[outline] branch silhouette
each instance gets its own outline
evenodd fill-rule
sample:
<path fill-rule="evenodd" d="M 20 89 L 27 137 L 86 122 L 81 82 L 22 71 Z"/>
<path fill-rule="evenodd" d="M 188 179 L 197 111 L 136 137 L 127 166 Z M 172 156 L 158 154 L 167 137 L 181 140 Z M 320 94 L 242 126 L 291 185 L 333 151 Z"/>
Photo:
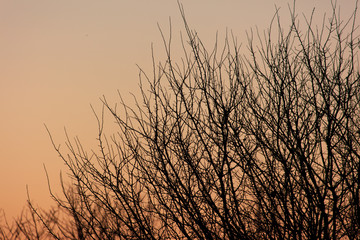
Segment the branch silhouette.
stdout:
<path fill-rule="evenodd" d="M 50 193 L 58 208 L 47 211 L 37 209 L 29 199 L 29 213 L 20 217 L 15 227 L 1 227 L 0 231 L 30 239 L 54 238 L 59 239 L 360 239 L 359 171 L 360 147 L 359 137 L 360 115 L 360 81 L 358 55 L 359 46 L 356 19 L 356 9 L 351 17 L 343 21 L 337 13 L 338 7 L 334 5 L 332 15 L 319 26 L 314 26 L 312 20 L 316 11 L 308 18 L 298 18 L 294 7 L 290 8 L 291 24 L 286 28 L 281 23 L 278 9 L 265 35 L 252 31 L 248 33 L 248 54 L 242 54 L 234 36 L 225 36 L 225 43 L 221 49 L 216 42 L 214 49 L 207 50 L 198 36 L 188 25 L 182 6 L 179 4 L 187 38 L 182 40 L 184 54 L 179 62 L 174 62 L 171 47 L 171 36 L 167 38 L 160 28 L 167 57 L 163 63 L 157 64 L 153 61 L 154 70 L 151 76 L 140 70 L 140 98 L 136 98 L 136 107 L 131 107 L 120 97 L 120 110 L 102 97 L 103 108 L 99 116 L 93 108 L 98 124 L 98 148 L 87 152 L 78 138 L 71 139 L 66 132 L 66 149 L 60 149 L 49 134 L 55 149 L 68 168 L 71 179 L 67 184 L 62 180 L 63 196 Z M 104 113 L 110 113 L 119 128 L 110 137 L 104 133 Z"/>

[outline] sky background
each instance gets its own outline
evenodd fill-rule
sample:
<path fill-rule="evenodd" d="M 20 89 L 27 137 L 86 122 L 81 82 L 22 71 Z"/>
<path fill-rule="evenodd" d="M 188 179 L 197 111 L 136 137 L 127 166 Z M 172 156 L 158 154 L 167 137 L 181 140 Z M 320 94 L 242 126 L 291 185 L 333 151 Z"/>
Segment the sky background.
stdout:
<path fill-rule="evenodd" d="M 175 55 L 180 46 L 177 40 L 184 29 L 177 1 L 173 0 L 44 0 L 0 0 L 0 208 L 4 210 L 8 218 L 17 216 L 25 205 L 27 198 L 26 186 L 28 186 L 31 199 L 38 205 L 46 208 L 51 205 L 43 164 L 47 168 L 54 191 L 59 193 L 59 172 L 65 167 L 52 146 L 44 124 L 49 128 L 56 143 L 64 145 L 65 138 L 64 126 L 71 137 L 78 136 L 87 149 L 96 148 L 97 122 L 91 109 L 90 104 L 98 111 L 102 110 L 99 98 L 105 95 L 110 103 L 116 103 L 118 99 L 117 89 L 126 101 L 131 101 L 131 93 L 138 94 L 138 65 L 150 74 L 152 66 L 151 49 L 153 43 L 156 62 L 164 60 L 164 50 L 158 25 L 163 29 L 165 34 L 169 34 L 169 16 L 171 20 Z M 246 54 L 246 31 L 256 27 L 261 31 L 267 28 L 275 12 L 275 6 L 280 7 L 280 14 L 284 27 L 289 23 L 288 2 L 292 5 L 292 1 L 250 0 L 182 0 L 188 23 L 192 29 L 196 30 L 207 47 L 211 48 L 217 32 L 220 40 L 228 30 L 233 32 L 240 42 L 244 43 L 241 49 Z M 322 0 L 297 0 L 297 11 L 309 16 L 314 6 L 316 19 L 322 19 L 324 13 L 331 9 L 330 1 Z M 355 1 L 349 0 L 338 0 L 342 17 L 348 17 L 354 9 Z"/>

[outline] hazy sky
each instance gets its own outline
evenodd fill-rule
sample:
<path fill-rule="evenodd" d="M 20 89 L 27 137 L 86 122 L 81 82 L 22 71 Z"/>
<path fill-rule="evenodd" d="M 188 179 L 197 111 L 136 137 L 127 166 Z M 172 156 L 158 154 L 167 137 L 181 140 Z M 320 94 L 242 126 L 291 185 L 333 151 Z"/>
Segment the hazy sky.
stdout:
<path fill-rule="evenodd" d="M 44 125 L 48 126 L 56 142 L 60 144 L 65 141 L 64 126 L 71 136 L 78 136 L 83 140 L 84 146 L 96 147 L 96 122 L 89 104 L 100 110 L 101 105 L 99 99 L 103 94 L 114 104 L 117 100 L 117 89 L 121 92 L 125 99 L 130 98 L 129 92 L 136 92 L 138 85 L 138 69 L 137 64 L 147 71 L 151 70 L 151 44 L 154 43 L 154 51 L 158 61 L 162 60 L 164 51 L 157 23 L 168 33 L 170 16 L 172 24 L 173 38 L 178 40 L 180 31 L 184 30 L 177 2 L 172 0 L 32 0 L 0 0 L 0 197 L 0 208 L 4 209 L 8 217 L 19 214 L 26 201 L 26 186 L 28 184 L 32 200 L 45 208 L 49 206 L 49 196 L 43 164 L 47 167 L 55 190 L 63 164 L 53 149 Z M 228 29 L 233 31 L 239 41 L 246 41 L 246 31 L 257 26 L 261 30 L 267 28 L 275 10 L 275 5 L 281 8 L 280 14 L 286 27 L 288 20 L 288 2 L 292 5 L 292 1 L 250 0 L 182 0 L 189 25 L 199 33 L 201 39 L 211 46 L 217 31 L 220 39 Z M 298 11 L 308 14 L 316 7 L 316 15 L 320 20 L 324 13 L 331 8 L 330 1 L 322 0 L 297 0 Z M 354 9 L 354 1 L 337 0 L 343 16 L 348 16 Z M 245 42 L 242 50 L 246 51 Z"/>

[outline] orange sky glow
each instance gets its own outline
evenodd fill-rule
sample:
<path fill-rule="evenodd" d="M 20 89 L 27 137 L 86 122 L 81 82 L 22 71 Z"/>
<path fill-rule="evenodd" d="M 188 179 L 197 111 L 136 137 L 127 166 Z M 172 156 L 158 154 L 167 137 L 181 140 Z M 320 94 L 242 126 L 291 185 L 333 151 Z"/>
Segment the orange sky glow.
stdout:
<path fill-rule="evenodd" d="M 31 0 L 0 0 L 0 209 L 4 210 L 8 218 L 17 216 L 25 205 L 27 198 L 26 185 L 35 204 L 45 208 L 51 205 L 44 167 L 46 166 L 54 192 L 60 192 L 59 183 L 59 173 L 66 168 L 52 146 L 44 124 L 49 128 L 56 143 L 64 145 L 65 138 L 64 126 L 71 137 L 78 136 L 86 149 L 96 148 L 97 123 L 90 106 L 90 103 L 100 113 L 101 105 L 99 98 L 105 95 L 110 103 L 118 102 L 118 89 L 125 100 L 133 101 L 130 93 L 138 94 L 138 65 L 150 74 L 152 69 L 151 44 L 153 44 L 156 62 L 164 60 L 164 50 L 158 25 L 163 29 L 165 34 L 169 34 L 169 16 L 171 18 L 174 53 L 180 52 L 180 31 L 185 32 L 177 2 L 173 0 L 109 0 L 105 1 L 93 0 Z M 275 12 L 275 5 L 281 9 L 280 15 L 286 28 L 289 19 L 288 2 L 291 6 L 293 1 L 281 0 L 254 0 L 250 1 L 230 0 L 181 0 L 190 27 L 196 30 L 205 44 L 211 48 L 217 32 L 220 40 L 228 32 L 232 31 L 242 45 L 242 50 L 246 53 L 246 31 L 256 27 L 261 31 L 267 28 Z M 331 9 L 330 1 L 297 0 L 297 12 L 309 15 L 315 6 L 316 19 L 321 20 L 324 13 Z M 343 18 L 349 17 L 355 6 L 355 1 L 338 1 Z"/>

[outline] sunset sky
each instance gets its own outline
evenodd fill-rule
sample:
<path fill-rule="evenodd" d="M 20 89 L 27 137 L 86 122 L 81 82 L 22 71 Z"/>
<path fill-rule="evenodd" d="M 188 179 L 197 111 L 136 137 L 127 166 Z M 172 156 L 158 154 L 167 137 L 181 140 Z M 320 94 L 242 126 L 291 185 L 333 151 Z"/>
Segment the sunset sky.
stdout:
<path fill-rule="evenodd" d="M 151 74 L 151 44 L 153 44 L 156 62 L 164 60 L 164 50 L 158 25 L 162 28 L 165 34 L 169 34 L 169 16 L 171 19 L 175 53 L 180 46 L 178 40 L 184 29 L 177 1 L 173 0 L 31 0 L 0 0 L 0 168 L 0 208 L 4 209 L 8 218 L 19 215 L 27 199 L 26 186 L 28 186 L 31 198 L 37 204 L 45 208 L 51 204 L 43 165 L 47 167 L 55 192 L 59 192 L 58 184 L 60 170 L 65 168 L 52 146 L 44 124 L 49 128 L 56 143 L 64 145 L 65 138 L 64 126 L 71 137 L 78 136 L 87 149 L 96 148 L 97 124 L 91 109 L 90 104 L 99 112 L 101 108 L 100 97 L 105 95 L 110 102 L 115 104 L 118 99 L 117 89 L 125 99 L 131 101 L 131 93 L 138 93 L 138 65 Z M 280 15 L 285 28 L 289 22 L 288 2 L 292 6 L 292 1 L 279 0 L 275 1 L 267 0 L 182 0 L 188 22 L 191 28 L 196 30 L 207 47 L 212 47 L 217 31 L 220 40 L 228 32 L 232 31 L 243 44 L 242 50 L 246 53 L 246 32 L 257 27 L 261 31 L 267 28 L 275 12 L 275 6 L 280 7 Z M 297 11 L 309 16 L 314 6 L 316 19 L 322 19 L 324 12 L 330 13 L 331 7 L 330 1 L 320 0 L 297 0 Z M 349 17 L 355 6 L 355 1 L 338 0 L 343 18 Z"/>

